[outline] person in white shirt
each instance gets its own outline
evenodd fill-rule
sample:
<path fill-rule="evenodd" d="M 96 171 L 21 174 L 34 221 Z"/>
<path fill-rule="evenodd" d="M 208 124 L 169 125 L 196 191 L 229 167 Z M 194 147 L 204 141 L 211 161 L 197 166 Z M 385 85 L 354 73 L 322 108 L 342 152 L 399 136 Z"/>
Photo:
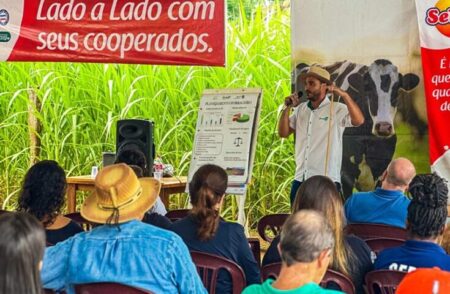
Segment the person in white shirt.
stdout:
<path fill-rule="evenodd" d="M 300 80 L 304 85 L 307 101 L 300 104 L 300 97 L 295 93 L 285 98 L 284 104 L 285 106 L 280 117 L 278 128 L 280 138 L 286 138 L 295 131 L 295 148 L 296 170 L 290 194 L 291 205 L 294 200 L 298 189 L 303 181 L 314 175 L 324 175 L 330 177 L 336 184 L 340 192 L 340 176 L 342 156 L 342 136 L 346 127 L 356 127 L 364 124 L 364 117 L 360 109 L 347 92 L 334 85 L 331 81 L 329 72 L 318 66 L 311 66 L 307 72 L 300 75 Z M 333 102 L 331 94 L 340 96 L 345 104 Z M 294 107 L 294 112 L 290 116 L 290 110 Z"/>

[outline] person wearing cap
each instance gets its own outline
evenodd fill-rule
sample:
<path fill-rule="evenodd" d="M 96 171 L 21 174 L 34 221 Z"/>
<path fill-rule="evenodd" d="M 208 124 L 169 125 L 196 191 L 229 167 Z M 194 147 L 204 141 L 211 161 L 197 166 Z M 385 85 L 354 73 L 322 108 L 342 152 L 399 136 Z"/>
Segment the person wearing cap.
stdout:
<path fill-rule="evenodd" d="M 307 72 L 300 75 L 300 82 L 304 85 L 307 101 L 300 104 L 300 97 L 295 93 L 285 98 L 284 105 L 279 121 L 278 130 L 280 138 L 287 138 L 290 134 L 295 133 L 295 151 L 296 169 L 290 195 L 291 204 L 293 203 L 297 191 L 303 181 L 314 175 L 326 175 L 334 181 L 340 192 L 340 177 L 342 154 L 342 136 L 346 127 L 357 127 L 364 123 L 364 117 L 360 109 L 347 92 L 337 87 L 331 82 L 329 72 L 318 66 L 311 66 Z M 345 104 L 332 102 L 331 94 L 341 97 Z M 292 115 L 290 115 L 291 108 L 295 108 Z"/>
<path fill-rule="evenodd" d="M 103 224 L 88 232 L 81 233 L 67 240 L 46 249 L 41 275 L 44 288 L 56 290 L 65 289 L 68 294 L 74 293 L 74 285 L 98 282 L 111 282 L 123 284 L 157 293 L 206 293 L 186 246 L 176 234 L 139 221 L 154 204 L 160 189 L 160 182 L 149 177 L 138 179 L 132 169 L 125 164 L 115 164 L 104 168 L 98 174 L 95 180 L 95 191 L 84 202 L 81 208 L 81 215 L 86 219 L 94 223 Z"/>
<path fill-rule="evenodd" d="M 426 268 L 418 269 L 414 271 L 407 274 L 402 280 L 397 289 L 395 293 L 398 294 L 423 293 L 436 294 L 445 294 L 450 293 L 450 272 L 443 271 L 438 268 L 434 267 L 435 268 Z"/>
<path fill-rule="evenodd" d="M 397 247 L 385 249 L 379 253 L 374 265 L 374 269 L 387 269 L 408 272 L 412 271 L 418 268 L 427 268 L 438 267 L 443 270 L 450 271 L 450 257 L 440 245 L 446 227 L 447 211 L 448 188 L 444 179 L 435 174 L 422 174 L 416 176 L 410 184 L 409 189 L 412 199 L 408 207 L 407 222 L 406 228 L 408 237 L 404 245 Z"/>

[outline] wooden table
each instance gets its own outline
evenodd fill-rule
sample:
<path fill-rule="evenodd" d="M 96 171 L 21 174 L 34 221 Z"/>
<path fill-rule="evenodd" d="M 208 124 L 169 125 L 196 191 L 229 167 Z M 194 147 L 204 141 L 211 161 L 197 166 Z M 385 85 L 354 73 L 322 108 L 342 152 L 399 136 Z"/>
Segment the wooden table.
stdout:
<path fill-rule="evenodd" d="M 94 179 L 89 176 L 75 176 L 73 177 L 67 177 L 67 201 L 68 213 L 76 212 L 76 191 L 94 191 Z M 161 179 L 161 187 L 160 196 L 162 201 L 167 209 L 169 206 L 169 195 L 174 194 L 180 193 L 184 193 L 187 181 L 187 177 L 183 176 L 178 177 L 165 177 Z"/>

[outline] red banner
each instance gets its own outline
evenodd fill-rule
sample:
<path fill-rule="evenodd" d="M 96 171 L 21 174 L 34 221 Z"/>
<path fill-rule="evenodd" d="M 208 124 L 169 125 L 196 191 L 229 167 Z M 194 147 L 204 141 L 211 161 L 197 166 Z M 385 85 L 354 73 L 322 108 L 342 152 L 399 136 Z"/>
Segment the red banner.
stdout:
<path fill-rule="evenodd" d="M 424 81 L 427 104 L 427 109 L 429 129 L 429 142 L 430 158 L 432 170 L 444 177 L 450 182 L 450 131 L 447 129 L 450 124 L 450 0 L 416 0 L 416 5 L 420 36 Z"/>
<path fill-rule="evenodd" d="M 0 61 L 59 61 L 82 62 L 159 64 L 204 65 L 225 66 L 225 11 L 223 0 L 190 0 L 186 1 L 162 0 L 49 0 L 0 0 Z"/>

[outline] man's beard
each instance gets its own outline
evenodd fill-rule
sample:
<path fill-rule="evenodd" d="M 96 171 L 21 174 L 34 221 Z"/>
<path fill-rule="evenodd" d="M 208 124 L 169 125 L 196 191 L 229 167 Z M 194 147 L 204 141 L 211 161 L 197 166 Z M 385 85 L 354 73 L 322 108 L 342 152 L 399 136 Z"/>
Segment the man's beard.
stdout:
<path fill-rule="evenodd" d="M 311 92 L 306 91 L 306 98 L 310 101 L 314 101 L 312 102 L 320 100 L 320 93 L 317 93 L 315 94 Z"/>

